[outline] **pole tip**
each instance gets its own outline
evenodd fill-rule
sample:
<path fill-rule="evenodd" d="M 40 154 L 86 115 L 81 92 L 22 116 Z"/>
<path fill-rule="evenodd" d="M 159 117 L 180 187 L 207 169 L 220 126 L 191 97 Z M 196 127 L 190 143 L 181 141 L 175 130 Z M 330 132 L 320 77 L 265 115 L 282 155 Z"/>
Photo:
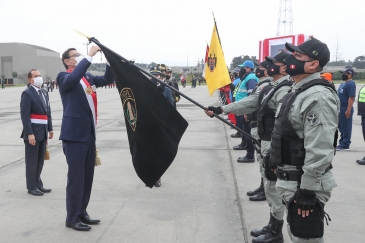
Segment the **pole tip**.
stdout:
<path fill-rule="evenodd" d="M 82 36 L 87 37 L 85 38 L 90 39 L 90 37 L 84 34 L 80 31 L 74 29 L 74 31 L 81 35 Z"/>

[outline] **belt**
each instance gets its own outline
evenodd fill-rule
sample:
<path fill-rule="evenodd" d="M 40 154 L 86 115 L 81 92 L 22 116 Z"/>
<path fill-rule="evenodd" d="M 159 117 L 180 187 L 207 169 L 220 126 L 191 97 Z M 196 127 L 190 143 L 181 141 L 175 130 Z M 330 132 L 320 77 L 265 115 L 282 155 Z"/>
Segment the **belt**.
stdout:
<path fill-rule="evenodd" d="M 292 171 L 280 169 L 278 168 L 276 171 L 277 178 L 282 180 L 289 181 L 301 181 L 301 176 L 302 176 L 304 172 L 302 170 L 300 171 Z M 330 171 L 333 167 L 331 163 L 325 170 L 325 171 L 322 175 L 326 174 L 329 170 Z"/>
<path fill-rule="evenodd" d="M 250 126 L 252 128 L 256 128 L 257 126 L 257 121 L 251 121 Z"/>

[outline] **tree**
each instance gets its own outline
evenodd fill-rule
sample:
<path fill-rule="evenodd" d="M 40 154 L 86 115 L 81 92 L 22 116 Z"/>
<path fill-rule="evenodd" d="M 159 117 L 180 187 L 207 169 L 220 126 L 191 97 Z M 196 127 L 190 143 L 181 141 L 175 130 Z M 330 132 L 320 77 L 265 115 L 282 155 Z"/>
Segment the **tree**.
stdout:
<path fill-rule="evenodd" d="M 14 79 L 18 77 L 18 74 L 15 70 L 14 72 L 13 70 L 12 75 Z"/>
<path fill-rule="evenodd" d="M 157 66 L 157 63 L 153 62 L 151 62 L 148 66 L 148 68 L 153 68 L 151 67 Z"/>
<path fill-rule="evenodd" d="M 365 67 L 365 56 L 363 55 L 361 56 L 356 57 L 353 63 L 352 62 L 352 66 L 358 69 L 364 69 Z"/>
<path fill-rule="evenodd" d="M 251 58 L 247 55 L 240 55 L 242 56 L 234 57 L 232 60 L 231 65 L 230 63 L 230 68 L 233 69 L 237 67 L 238 67 L 238 65 L 243 63 L 243 62 L 247 60 L 251 60 Z M 256 60 L 256 57 L 255 58 Z"/>
<path fill-rule="evenodd" d="M 176 80 L 176 81 L 180 81 L 180 74 L 176 73 L 175 75 L 174 73 L 174 76 Z"/>
<path fill-rule="evenodd" d="M 16 77 L 18 77 L 18 79 L 22 80 L 25 84 L 28 83 L 28 74 L 26 73 L 22 73 L 24 74 L 20 74 Z"/>
<path fill-rule="evenodd" d="M 344 66 L 348 63 L 344 60 L 342 58 L 341 60 L 333 61 L 330 62 L 326 65 L 329 66 Z"/>

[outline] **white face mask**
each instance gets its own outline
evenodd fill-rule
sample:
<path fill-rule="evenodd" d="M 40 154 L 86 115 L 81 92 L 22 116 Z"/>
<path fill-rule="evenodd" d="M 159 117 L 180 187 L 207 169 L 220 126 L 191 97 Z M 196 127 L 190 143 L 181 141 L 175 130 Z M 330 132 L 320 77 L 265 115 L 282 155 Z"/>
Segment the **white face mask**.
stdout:
<path fill-rule="evenodd" d="M 39 88 L 42 86 L 43 82 L 43 81 L 42 77 L 37 77 L 33 79 L 34 81 L 34 86 L 35 86 Z"/>
<path fill-rule="evenodd" d="M 77 66 L 84 57 L 81 55 L 75 58 L 76 63 L 75 66 Z"/>

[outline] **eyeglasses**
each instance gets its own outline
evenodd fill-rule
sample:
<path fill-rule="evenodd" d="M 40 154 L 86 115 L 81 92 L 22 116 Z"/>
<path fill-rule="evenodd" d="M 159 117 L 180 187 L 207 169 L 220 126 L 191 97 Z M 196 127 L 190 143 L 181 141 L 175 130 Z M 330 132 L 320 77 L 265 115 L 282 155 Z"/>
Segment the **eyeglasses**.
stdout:
<path fill-rule="evenodd" d="M 81 56 L 83 57 L 83 55 L 79 53 L 75 53 L 75 54 L 69 57 L 68 59 L 69 59 L 73 57 L 76 57 L 74 58 Z"/>

